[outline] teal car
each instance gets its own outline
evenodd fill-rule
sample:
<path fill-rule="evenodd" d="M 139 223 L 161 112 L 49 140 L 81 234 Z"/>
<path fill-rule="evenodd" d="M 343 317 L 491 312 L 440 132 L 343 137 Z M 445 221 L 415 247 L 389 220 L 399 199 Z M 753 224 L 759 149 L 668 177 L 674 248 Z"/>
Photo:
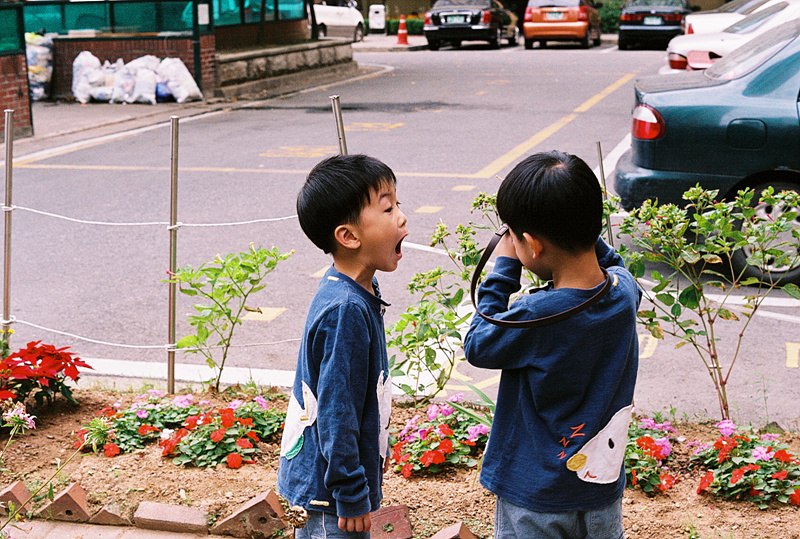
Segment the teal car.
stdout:
<path fill-rule="evenodd" d="M 800 117 L 798 113 L 798 96 L 800 92 L 800 19 L 795 19 L 731 52 L 707 70 L 642 78 L 636 82 L 632 124 L 632 147 L 621 157 L 612 175 L 614 186 L 624 208 L 628 210 L 640 206 L 647 198 L 683 206 L 682 193 L 696 185 L 718 190 L 722 197 L 734 196 L 739 189 L 749 187 L 759 192 L 770 185 L 779 190 L 800 191 Z M 731 258 L 735 268 L 755 277 L 800 283 L 800 253 L 792 252 L 792 264 L 759 268 L 747 266 L 745 254 L 737 253 Z M 783 208 L 766 206 L 758 208 L 758 214 L 767 219 L 775 213 L 798 208 Z"/>

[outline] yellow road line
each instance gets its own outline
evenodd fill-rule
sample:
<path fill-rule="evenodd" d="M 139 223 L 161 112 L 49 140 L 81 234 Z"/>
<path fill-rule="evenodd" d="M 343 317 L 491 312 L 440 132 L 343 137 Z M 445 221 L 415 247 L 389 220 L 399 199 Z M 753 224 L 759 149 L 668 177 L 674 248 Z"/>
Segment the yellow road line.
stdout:
<path fill-rule="evenodd" d="M 622 77 L 599 93 L 592 97 L 576 108 L 573 112 L 586 112 L 593 106 L 622 86 L 634 77 L 634 74 L 630 73 Z"/>
<path fill-rule="evenodd" d="M 639 334 L 638 338 L 640 349 L 639 359 L 647 359 L 652 357 L 658 343 L 658 339 L 649 334 Z"/>
<path fill-rule="evenodd" d="M 415 213 L 423 213 L 430 214 L 437 213 L 443 209 L 443 207 L 439 206 L 421 206 L 415 210 Z"/>
<path fill-rule="evenodd" d="M 260 312 L 249 312 L 241 318 L 245 320 L 258 321 L 264 321 L 268 322 L 274 320 L 288 309 L 284 308 L 268 307 L 261 307 Z"/>
<path fill-rule="evenodd" d="M 786 366 L 789 368 L 800 368 L 800 343 L 786 343 Z"/>

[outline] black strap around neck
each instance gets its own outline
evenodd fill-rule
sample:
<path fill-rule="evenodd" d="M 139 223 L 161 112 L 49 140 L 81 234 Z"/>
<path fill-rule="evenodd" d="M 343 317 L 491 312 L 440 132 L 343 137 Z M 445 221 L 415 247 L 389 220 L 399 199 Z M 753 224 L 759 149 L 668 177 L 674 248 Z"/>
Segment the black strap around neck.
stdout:
<path fill-rule="evenodd" d="M 552 315 L 532 320 L 510 321 L 496 319 L 482 313 L 477 306 L 476 295 L 481 273 L 501 238 L 508 230 L 507 226 L 503 225 L 492 238 L 484 251 L 476 267 L 471 280 L 470 296 L 477 314 L 487 321 L 497 326 L 511 329 L 538 328 L 562 321 L 591 307 L 601 300 L 611 287 L 611 279 L 605 268 L 600 267 L 606 280 L 598 292 L 582 303 L 566 311 Z"/>

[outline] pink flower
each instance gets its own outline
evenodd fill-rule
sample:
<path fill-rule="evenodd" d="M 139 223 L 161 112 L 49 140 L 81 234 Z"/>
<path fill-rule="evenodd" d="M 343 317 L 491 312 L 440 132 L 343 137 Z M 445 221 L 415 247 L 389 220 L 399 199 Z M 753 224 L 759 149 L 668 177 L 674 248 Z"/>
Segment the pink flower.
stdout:
<path fill-rule="evenodd" d="M 752 451 L 751 456 L 756 460 L 763 460 L 767 461 L 771 459 L 774 453 L 770 452 L 769 449 L 762 446 L 756 446 Z"/>
<path fill-rule="evenodd" d="M 447 399 L 448 402 L 453 402 L 458 403 L 462 401 L 464 396 L 463 393 L 456 393 Z"/>
<path fill-rule="evenodd" d="M 139 418 L 144 419 L 148 417 L 149 416 L 149 412 L 147 410 L 143 409 L 138 409 L 136 412 L 136 416 Z"/>
<path fill-rule="evenodd" d="M 269 405 L 268 406 L 268 401 L 262 396 L 259 395 L 254 398 L 254 401 L 264 410 L 268 409 Z"/>
<path fill-rule="evenodd" d="M 672 451 L 670 440 L 666 437 L 665 437 L 654 440 L 655 444 L 661 447 L 661 454 L 662 458 L 666 457 L 671 454 L 671 449 Z"/>
<path fill-rule="evenodd" d="M 776 441 L 781 437 L 777 434 L 773 433 L 766 433 L 761 435 L 760 439 L 764 441 Z"/>
<path fill-rule="evenodd" d="M 16 425 L 22 427 L 22 429 L 35 429 L 35 424 L 33 416 L 27 414 L 23 403 L 17 402 L 13 408 L 3 414 L 3 420 L 10 426 Z"/>
<path fill-rule="evenodd" d="M 147 393 L 150 398 L 158 399 L 164 396 L 166 392 L 159 390 L 151 389 L 147 391 Z"/>
<path fill-rule="evenodd" d="M 481 424 L 473 426 L 467 427 L 467 432 L 469 440 L 474 442 L 481 436 L 489 432 L 490 430 L 488 426 Z"/>
<path fill-rule="evenodd" d="M 427 417 L 429 421 L 433 421 L 435 419 L 439 416 L 439 407 L 435 404 L 433 404 L 428 407 L 426 414 L 427 412 Z"/>
<path fill-rule="evenodd" d="M 189 395 L 179 395 L 174 398 L 172 404 L 180 408 L 187 408 L 193 404 L 193 397 L 190 393 Z"/>
<path fill-rule="evenodd" d="M 439 410 L 441 416 L 443 417 L 447 417 L 453 414 L 455 411 L 453 407 L 447 404 L 444 403 L 440 405 Z"/>
<path fill-rule="evenodd" d="M 421 419 L 421 415 L 415 415 L 412 419 L 408 420 L 403 428 L 399 434 L 399 439 L 403 440 L 407 437 L 409 432 L 413 429 L 416 423 Z"/>
<path fill-rule="evenodd" d="M 715 425 L 720 429 L 721 435 L 726 436 L 732 436 L 738 427 L 733 421 L 727 419 Z"/>
<path fill-rule="evenodd" d="M 228 404 L 228 408 L 235 410 L 239 407 L 243 405 L 244 403 L 243 401 L 239 399 L 235 399 Z"/>

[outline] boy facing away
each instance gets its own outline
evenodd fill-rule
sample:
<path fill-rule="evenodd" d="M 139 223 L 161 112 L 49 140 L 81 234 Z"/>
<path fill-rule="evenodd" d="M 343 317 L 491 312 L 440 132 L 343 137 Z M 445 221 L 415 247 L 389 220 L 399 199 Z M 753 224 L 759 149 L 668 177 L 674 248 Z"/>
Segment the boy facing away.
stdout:
<path fill-rule="evenodd" d="M 623 539 L 621 502 L 625 481 L 623 462 L 638 362 L 636 315 L 640 298 L 638 287 L 617 253 L 599 237 L 602 227 L 602 193 L 595 175 L 582 159 L 561 152 L 537 153 L 518 164 L 503 181 L 497 195 L 497 211 L 510 230 L 498 243 L 496 265 L 481 287 L 478 306 L 485 315 L 502 320 L 530 320 L 560 313 L 587 301 L 605 284 L 604 267 L 612 284 L 599 302 L 568 319 L 535 329 L 503 329 L 475 315 L 464 343 L 468 362 L 478 367 L 502 370 L 494 420 L 483 463 L 480 483 L 497 496 L 495 538 L 586 538 Z M 544 290 L 521 297 L 509 305 L 509 297 L 520 289 L 520 279 L 523 266 L 550 283 Z"/>
<path fill-rule="evenodd" d="M 311 171 L 297 198 L 298 217 L 303 231 L 317 247 L 332 255 L 333 263 L 319 285 L 307 317 L 281 447 L 277 489 L 291 504 L 304 507 L 310 515 L 306 527 L 296 530 L 295 538 L 322 537 L 369 537 L 370 512 L 380 508 L 382 479 L 387 460 L 391 401 L 391 387 L 382 315 L 388 303 L 381 299 L 374 272 L 395 270 L 402 256 L 401 245 L 407 233 L 407 219 L 399 209 L 393 171 L 378 160 L 362 155 L 344 155 L 325 159 Z"/>

